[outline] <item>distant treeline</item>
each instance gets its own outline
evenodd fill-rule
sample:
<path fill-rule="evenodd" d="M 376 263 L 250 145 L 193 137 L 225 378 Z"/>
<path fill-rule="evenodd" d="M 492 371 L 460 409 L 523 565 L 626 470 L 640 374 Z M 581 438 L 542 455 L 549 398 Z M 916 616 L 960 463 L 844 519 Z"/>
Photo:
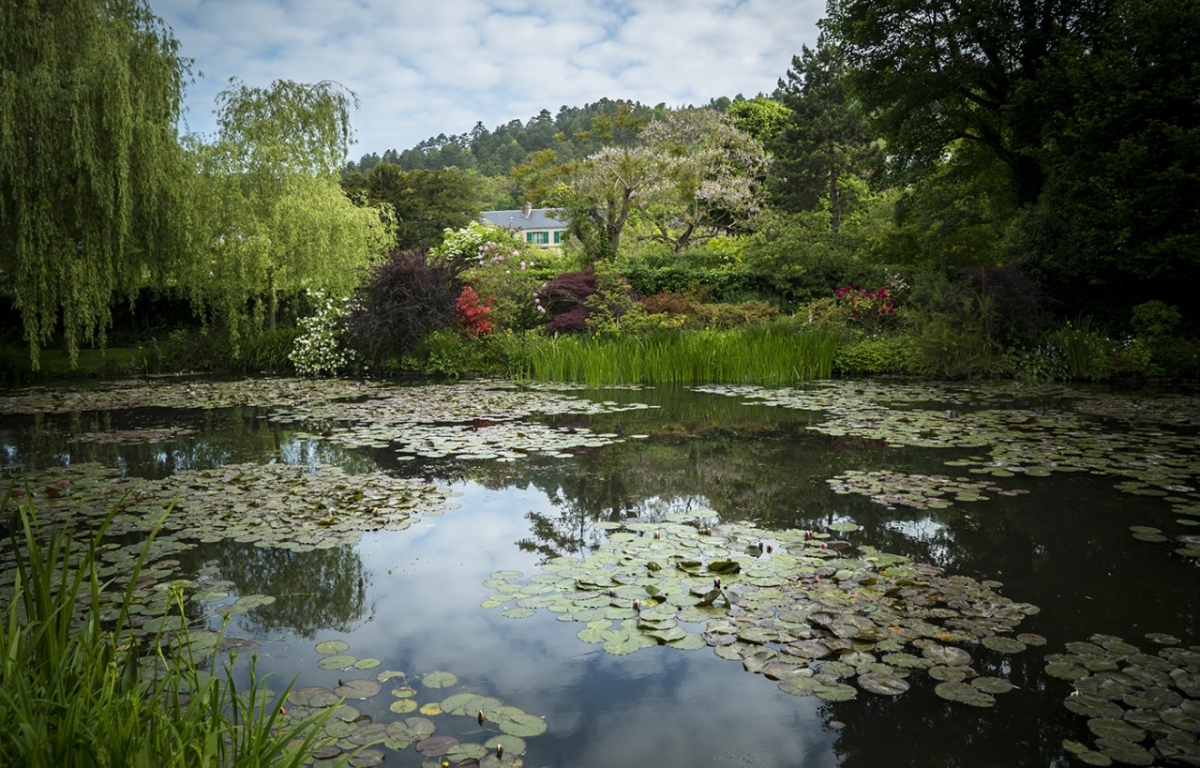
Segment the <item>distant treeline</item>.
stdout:
<path fill-rule="evenodd" d="M 507 176 L 511 170 L 525 163 L 532 153 L 560 147 L 555 136 L 574 137 L 591 129 L 594 119 L 599 116 L 613 117 L 623 107 L 637 116 L 649 118 L 665 109 L 666 105 L 648 106 L 636 101 L 603 98 L 598 101 L 579 107 L 562 106 L 555 116 L 545 109 L 524 123 L 515 119 L 490 131 L 479 121 L 471 131 L 452 135 L 440 134 L 420 142 L 414 147 L 400 151 L 389 149 L 381 155 L 377 153 L 364 154 L 357 162 L 351 161 L 341 170 L 344 178 L 356 173 L 366 174 L 379 163 L 394 163 L 406 171 L 421 170 L 435 171 L 451 168 L 474 172 L 482 176 Z M 741 94 L 733 98 L 722 97 L 711 100 L 707 106 L 723 111 L 731 104 L 745 99 Z M 579 147 L 589 152 L 599 150 L 605 142 L 596 137 L 585 140 Z"/>

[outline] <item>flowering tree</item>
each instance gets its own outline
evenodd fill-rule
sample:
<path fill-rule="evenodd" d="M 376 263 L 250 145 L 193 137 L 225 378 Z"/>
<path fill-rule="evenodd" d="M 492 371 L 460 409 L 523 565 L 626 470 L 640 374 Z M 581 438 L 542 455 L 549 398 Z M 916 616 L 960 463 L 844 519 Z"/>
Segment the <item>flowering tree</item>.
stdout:
<path fill-rule="evenodd" d="M 645 198 L 640 215 L 654 226 L 653 240 L 671 244 L 678 253 L 696 240 L 718 236 L 746 221 L 762 208 L 762 186 L 769 160 L 760 142 L 736 126 L 732 118 L 708 108 L 667 110 L 661 119 L 650 124 L 643 133 L 652 161 L 658 168 L 657 183 Z"/>

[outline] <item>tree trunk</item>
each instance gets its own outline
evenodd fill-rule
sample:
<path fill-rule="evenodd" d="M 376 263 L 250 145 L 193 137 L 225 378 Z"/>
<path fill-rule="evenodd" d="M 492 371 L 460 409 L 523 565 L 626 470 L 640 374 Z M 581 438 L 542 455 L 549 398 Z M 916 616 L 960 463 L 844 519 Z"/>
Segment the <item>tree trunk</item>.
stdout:
<path fill-rule="evenodd" d="M 269 273 L 268 280 L 268 290 L 267 294 L 268 310 L 268 329 L 273 332 L 276 328 L 276 297 L 273 277 L 273 273 Z"/>
<path fill-rule="evenodd" d="M 841 204 L 836 146 L 831 138 L 829 145 L 830 175 L 830 193 L 831 227 L 834 246 L 840 248 L 841 244 L 840 228 L 841 224 Z"/>

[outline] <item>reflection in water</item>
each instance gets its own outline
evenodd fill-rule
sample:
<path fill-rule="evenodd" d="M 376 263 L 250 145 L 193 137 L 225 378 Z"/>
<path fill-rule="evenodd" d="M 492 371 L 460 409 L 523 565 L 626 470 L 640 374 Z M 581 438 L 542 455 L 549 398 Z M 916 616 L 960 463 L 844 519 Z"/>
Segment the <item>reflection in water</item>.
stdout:
<path fill-rule="evenodd" d="M 122 469 L 123 473 L 155 479 L 166 477 L 180 471 L 212 469 L 234 463 L 279 461 L 290 464 L 334 464 L 355 475 L 377 469 L 375 458 L 330 441 L 305 439 L 267 419 L 267 409 L 256 407 L 231 408 L 190 411 L 161 408 L 24 416 L 5 416 L 0 435 L 0 455 L 6 465 L 45 467 L 91 462 Z M 76 441 L 75 436 L 121 430 L 157 429 L 167 427 L 192 431 L 169 441 L 137 444 Z"/>
<path fill-rule="evenodd" d="M 237 583 L 240 594 L 264 594 L 277 598 L 274 603 L 253 609 L 239 618 L 240 630 L 261 636 L 290 631 L 301 637 L 310 638 L 323 631 L 346 633 L 374 618 L 375 605 L 366 603 L 373 576 L 365 567 L 358 549 L 349 545 L 299 554 L 288 550 L 227 541 L 216 545 L 202 545 L 191 554 L 195 561 L 208 560 L 216 565 L 217 578 Z"/>

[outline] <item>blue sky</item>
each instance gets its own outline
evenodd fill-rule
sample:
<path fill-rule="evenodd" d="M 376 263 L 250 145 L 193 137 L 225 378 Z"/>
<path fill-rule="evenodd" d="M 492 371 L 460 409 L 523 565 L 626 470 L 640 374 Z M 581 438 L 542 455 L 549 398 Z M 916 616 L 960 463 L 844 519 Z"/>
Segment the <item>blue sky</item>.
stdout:
<path fill-rule="evenodd" d="M 358 139 L 349 156 L 407 148 L 430 136 L 468 131 L 480 120 L 489 129 L 513 119 L 527 120 L 544 108 L 555 114 L 561 106 L 580 106 L 606 96 L 672 106 L 707 103 L 711 97 L 771 92 L 803 44 L 814 45 L 825 0 L 716 0 L 609 2 L 590 0 L 158 0 L 150 0 L 152 10 L 171 26 L 185 56 L 194 59 L 193 70 L 204 75 L 187 89 L 185 118 L 191 131 L 212 134 L 214 96 L 235 76 L 258 87 L 279 79 L 313 82 L 332 79 L 355 91 L 362 107 L 352 116 Z"/>

